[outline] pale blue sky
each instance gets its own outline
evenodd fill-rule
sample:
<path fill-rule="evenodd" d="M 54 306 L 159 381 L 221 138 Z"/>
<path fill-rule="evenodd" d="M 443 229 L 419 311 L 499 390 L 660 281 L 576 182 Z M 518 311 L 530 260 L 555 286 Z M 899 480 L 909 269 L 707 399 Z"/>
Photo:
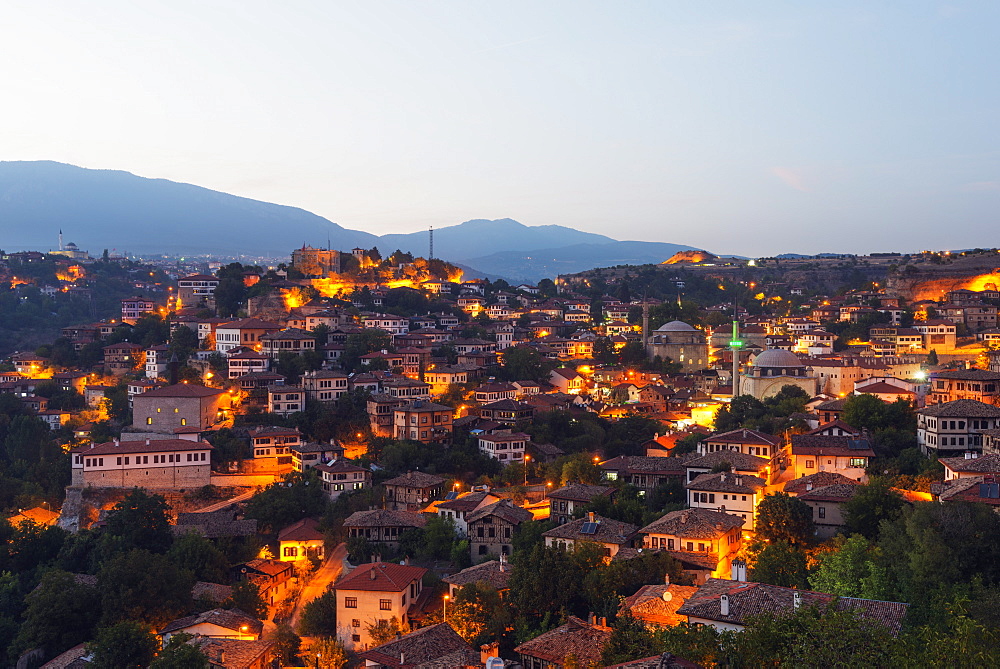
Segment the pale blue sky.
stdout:
<path fill-rule="evenodd" d="M 549 2 L 299 2 L 143 1 L 54 2 L 6 0 L 0 23 L 0 160 L 47 159 L 187 182 L 257 199 L 303 207 L 345 226 L 381 234 L 454 224 L 468 219 L 511 217 L 529 225 L 562 224 L 619 238 L 674 242 L 747 255 L 789 252 L 914 250 L 999 245 L 1000 166 L 998 68 L 999 2 Z"/>

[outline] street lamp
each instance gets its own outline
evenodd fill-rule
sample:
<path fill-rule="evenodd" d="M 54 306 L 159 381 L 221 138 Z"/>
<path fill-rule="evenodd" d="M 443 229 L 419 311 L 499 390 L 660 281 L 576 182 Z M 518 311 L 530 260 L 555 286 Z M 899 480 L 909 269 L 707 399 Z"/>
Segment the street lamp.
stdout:
<path fill-rule="evenodd" d="M 443 621 L 446 622 L 447 604 L 450 597 L 448 594 L 445 594 L 443 598 Z"/>
<path fill-rule="evenodd" d="M 530 460 L 530 455 L 526 454 L 524 456 L 524 486 L 527 487 L 528 468 L 528 464 Z"/>

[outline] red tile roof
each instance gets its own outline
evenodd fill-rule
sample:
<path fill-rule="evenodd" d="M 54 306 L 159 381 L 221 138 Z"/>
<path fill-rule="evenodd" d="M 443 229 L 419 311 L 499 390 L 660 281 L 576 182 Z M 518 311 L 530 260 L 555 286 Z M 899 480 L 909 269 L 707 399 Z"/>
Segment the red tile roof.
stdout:
<path fill-rule="evenodd" d="M 348 575 L 340 579 L 333 587 L 337 590 L 379 591 L 394 592 L 401 592 L 413 582 L 422 578 L 427 571 L 425 568 L 381 562 L 361 564 Z"/>

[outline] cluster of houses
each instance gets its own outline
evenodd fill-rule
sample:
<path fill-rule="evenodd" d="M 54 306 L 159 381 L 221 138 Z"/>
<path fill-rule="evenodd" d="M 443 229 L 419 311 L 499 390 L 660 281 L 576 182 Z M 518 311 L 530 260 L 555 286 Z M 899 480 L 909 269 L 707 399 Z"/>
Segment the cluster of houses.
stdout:
<path fill-rule="evenodd" d="M 897 631 L 906 604 L 849 599 L 746 582 L 739 552 L 755 531 L 757 507 L 766 495 L 783 491 L 811 507 L 818 538 L 832 537 L 844 527 L 844 505 L 859 491 L 876 451 L 870 435 L 842 420 L 847 397 L 866 393 L 888 403 L 903 400 L 917 410 L 917 446 L 944 464 L 946 477 L 933 491 L 937 500 L 974 500 L 1000 507 L 1000 354 L 989 353 L 987 368 L 927 368 L 930 351 L 962 359 L 959 330 L 992 342 L 999 295 L 953 291 L 944 303 L 914 305 L 922 319 L 904 327 L 899 299 L 876 292 L 858 292 L 812 305 L 809 317 L 740 317 L 740 346 L 732 346 L 731 334 L 672 320 L 652 330 L 635 323 L 654 301 L 627 303 L 607 296 L 596 313 L 593 300 L 570 294 L 543 298 L 534 286 L 490 293 L 483 281 L 421 283 L 424 292 L 453 299 L 455 311 L 407 317 L 358 309 L 381 306 L 387 292 L 376 288 L 354 307 L 321 298 L 291 307 L 282 315 L 260 314 L 234 319 L 200 316 L 195 307 L 213 307 L 217 277 L 199 274 L 179 278 L 171 327 L 192 329 L 201 346 L 190 363 L 204 370 L 202 383 L 177 382 L 177 362 L 166 345 L 107 344 L 101 370 L 54 370 L 44 358 L 28 353 L 12 356 L 13 372 L 0 372 L 0 392 L 12 393 L 56 430 L 74 419 L 73 411 L 50 411 L 35 387 L 52 381 L 85 397 L 89 411 L 100 411 L 112 378 L 126 378 L 133 422 L 116 441 L 93 443 L 82 425 L 72 450 L 72 485 L 176 490 L 197 488 L 213 481 L 212 447 L 205 438 L 253 406 L 276 416 L 290 416 L 315 403 L 330 403 L 357 389 L 367 391 L 368 431 L 345 443 L 310 441 L 295 428 L 262 425 L 247 432 L 251 456 L 237 465 L 241 473 L 270 476 L 314 470 L 331 498 L 372 487 L 372 470 L 356 462 L 371 435 L 446 446 L 471 434 L 482 453 L 505 466 L 554 460 L 565 453 L 552 444 L 536 443 L 522 429 L 538 414 L 554 411 L 590 412 L 612 420 L 638 414 L 659 421 L 664 430 L 643 446 L 644 454 L 597 461 L 605 480 L 599 485 L 572 482 L 544 492 L 542 502 L 487 488 L 465 491 L 442 477 L 415 470 L 382 482 L 380 507 L 356 512 L 344 521 L 344 534 L 395 550 L 406 532 L 424 527 L 433 515 L 452 520 L 477 565 L 444 579 L 451 589 L 480 580 L 505 592 L 514 535 L 524 522 L 550 518 L 556 525 L 542 535 L 548 546 L 599 545 L 608 562 L 662 550 L 678 560 L 695 585 L 645 585 L 622 604 L 650 626 L 694 622 L 731 630 L 741 630 L 747 611 L 788 610 L 815 603 L 851 608 Z M 405 624 L 429 605 L 423 567 L 372 560 L 336 582 L 338 637 L 372 666 L 402 666 L 440 661 L 479 666 L 486 651 L 469 647 L 446 623 L 427 627 L 376 648 L 368 629 L 373 622 L 395 618 Z M 714 414 L 738 393 L 766 399 L 790 385 L 801 389 L 811 398 L 797 418 L 807 428 L 778 436 L 744 428 L 713 434 Z M 605 621 L 571 618 L 565 625 L 517 647 L 525 667 L 557 667 L 572 653 L 582 665 L 596 659 L 611 633 Z M 269 604 L 281 600 L 294 560 L 323 556 L 323 539 L 314 522 L 305 520 L 281 531 L 278 559 L 246 562 L 243 574 L 257 581 Z M 600 498 L 614 498 L 620 481 L 649 494 L 668 482 L 685 490 L 686 506 L 642 527 L 603 517 L 586 509 Z M 225 655 L 233 642 L 262 643 L 259 629 L 235 613 L 216 609 L 168 624 L 161 636 L 190 631 Z M 80 349 L 164 307 L 136 297 L 122 302 L 122 321 L 65 328 L 63 334 Z M 641 342 L 648 356 L 677 363 L 674 374 L 596 363 L 592 357 L 600 340 L 614 351 Z M 527 348 L 554 367 L 545 378 L 500 380 L 505 355 Z M 834 350 L 835 337 L 822 323 L 859 320 L 875 312 L 889 321 L 871 327 L 869 340 Z M 343 369 L 349 336 L 380 329 L 392 344 L 361 357 L 361 369 Z M 308 354 L 323 364 L 290 380 L 277 371 L 279 359 Z M 248 532 L 228 511 L 216 521 L 178 518 L 178 523 Z M 469 317 L 480 317 L 486 338 L 462 337 Z M 699 435 L 696 453 L 673 454 L 679 438 Z M 259 644 L 255 661 L 270 662 L 274 648 Z M 209 362 L 221 355 L 227 371 L 215 375 Z M 460 386 L 464 404 L 442 398 Z M 323 343 L 314 330 L 324 325 Z"/>

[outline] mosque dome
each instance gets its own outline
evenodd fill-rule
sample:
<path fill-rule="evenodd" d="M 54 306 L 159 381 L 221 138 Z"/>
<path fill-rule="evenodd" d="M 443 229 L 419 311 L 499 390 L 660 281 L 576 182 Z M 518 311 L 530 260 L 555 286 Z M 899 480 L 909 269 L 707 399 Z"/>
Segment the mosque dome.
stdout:
<path fill-rule="evenodd" d="M 763 368 L 801 368 L 805 367 L 799 357 L 792 352 L 781 349 L 770 349 L 763 352 L 756 356 L 752 363 L 754 367 Z"/>
<path fill-rule="evenodd" d="M 695 328 L 688 324 L 678 320 L 675 320 L 667 323 L 657 328 L 656 332 L 696 332 Z"/>

